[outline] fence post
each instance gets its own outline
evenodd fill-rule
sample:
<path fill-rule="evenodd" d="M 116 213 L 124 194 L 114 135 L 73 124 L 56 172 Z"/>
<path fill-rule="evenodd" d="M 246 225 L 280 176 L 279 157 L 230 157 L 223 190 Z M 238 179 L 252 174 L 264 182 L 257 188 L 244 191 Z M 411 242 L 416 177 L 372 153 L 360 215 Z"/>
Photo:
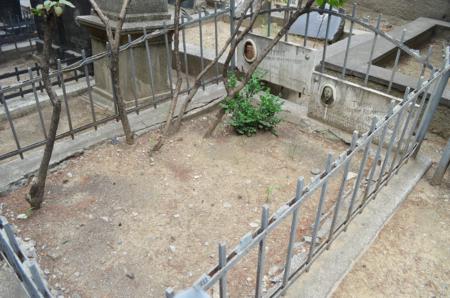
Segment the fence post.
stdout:
<path fill-rule="evenodd" d="M 416 136 L 417 146 L 413 154 L 413 157 L 416 158 L 429 127 L 434 114 L 436 111 L 443 94 L 448 82 L 450 74 L 450 68 L 449 70 L 450 64 L 449 57 L 450 47 L 447 47 L 446 51 L 444 72 L 442 76 L 437 84 L 438 84 L 434 93 L 431 97 L 422 119 Z"/>
<path fill-rule="evenodd" d="M 440 185 L 441 183 L 446 170 L 449 166 L 450 160 L 450 137 L 442 155 L 437 168 L 435 173 L 434 174 L 430 183 L 432 185 Z"/>
<path fill-rule="evenodd" d="M 233 36 L 235 28 L 234 19 L 235 21 L 235 0 L 230 0 L 230 36 Z M 231 69 L 234 69 L 235 67 L 235 57 L 234 52 L 230 63 Z M 235 40 L 235 38 L 232 38 L 231 44 L 233 47 Z"/>

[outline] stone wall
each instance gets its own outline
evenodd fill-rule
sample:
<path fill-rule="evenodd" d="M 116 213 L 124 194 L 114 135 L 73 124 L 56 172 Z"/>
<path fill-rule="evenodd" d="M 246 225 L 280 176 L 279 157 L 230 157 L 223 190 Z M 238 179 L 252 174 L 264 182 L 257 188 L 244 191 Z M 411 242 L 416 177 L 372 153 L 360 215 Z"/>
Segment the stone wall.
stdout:
<path fill-rule="evenodd" d="M 289 42 L 280 41 L 264 59 L 258 69 L 265 73 L 263 79 L 269 82 L 298 92 L 309 93 L 310 88 L 311 76 L 318 59 L 318 54 L 320 50 L 306 48 Z M 257 58 L 260 54 L 267 46 L 272 39 L 265 37 L 249 33 L 238 46 L 236 52 L 236 64 L 239 70 L 243 71 L 247 70 L 251 63 L 246 61 L 244 57 L 244 47 L 247 40 L 251 40 L 255 44 Z"/>
<path fill-rule="evenodd" d="M 384 93 L 324 74 L 313 72 L 312 95 L 308 107 L 308 116 L 314 118 L 350 133 L 356 130 L 363 133 L 369 130 L 372 117 L 377 116 L 380 120 L 387 112 L 391 100 L 401 100 Z M 334 92 L 334 102 L 328 105 L 321 102 L 322 91 L 325 86 L 330 86 Z"/>

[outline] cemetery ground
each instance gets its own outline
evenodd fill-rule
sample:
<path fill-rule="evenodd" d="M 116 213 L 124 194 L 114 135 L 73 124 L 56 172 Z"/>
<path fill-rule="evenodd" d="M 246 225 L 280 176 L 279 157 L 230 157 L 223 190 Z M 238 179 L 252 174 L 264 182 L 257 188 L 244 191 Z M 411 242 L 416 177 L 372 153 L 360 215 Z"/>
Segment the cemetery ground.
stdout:
<path fill-rule="evenodd" d="M 267 203 L 272 213 L 294 196 L 297 177 L 303 175 L 307 184 L 316 168 L 323 168 L 327 153 L 331 152 L 336 156 L 346 148 L 345 143 L 324 139 L 321 135 L 284 121 L 277 128 L 278 137 L 270 133 L 261 133 L 253 137 L 238 136 L 223 125 L 214 138 L 204 139 L 203 135 L 213 117 L 209 114 L 186 123 L 181 132 L 170 139 L 160 152 L 150 158 L 147 152 L 156 137 L 155 132 L 139 136 L 134 146 L 106 143 L 67 161 L 49 175 L 46 197 L 42 210 L 34 211 L 26 221 L 17 219 L 18 214 L 27 213 L 28 206 L 24 199 L 28 186 L 23 187 L 2 198 L 4 214 L 17 226 L 21 236 L 35 240 L 39 263 L 48 275 L 49 284 L 69 296 L 77 293 L 82 296 L 160 296 L 168 285 L 178 288 L 187 287 L 216 263 L 218 241 L 226 241 L 230 250 L 244 234 L 258 227 L 262 205 Z M 255 280 L 256 260 L 254 252 L 235 270 L 231 271 L 229 279 L 233 297 L 249 295 Z M 289 231 L 289 220 L 268 239 L 267 269 L 274 276 L 282 271 L 276 265 L 283 264 Z M 303 218 L 298 233 L 299 240 L 307 234 L 316 209 L 315 199 L 302 208 Z M 331 182 L 329 192 L 337 193 L 339 178 Z M 270 287 L 269 272 L 264 279 Z M 333 206 L 330 200 L 326 208 Z"/>

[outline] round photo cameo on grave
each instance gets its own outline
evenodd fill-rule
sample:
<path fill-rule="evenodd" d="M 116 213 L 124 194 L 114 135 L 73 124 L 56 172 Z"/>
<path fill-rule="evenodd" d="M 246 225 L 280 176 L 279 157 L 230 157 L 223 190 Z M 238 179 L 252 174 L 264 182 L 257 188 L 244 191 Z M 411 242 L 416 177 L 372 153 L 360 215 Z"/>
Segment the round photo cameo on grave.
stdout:
<path fill-rule="evenodd" d="M 244 43 L 243 55 L 246 62 L 251 63 L 255 61 L 257 57 L 257 52 L 256 45 L 254 41 L 250 39 L 247 39 Z"/>
<path fill-rule="evenodd" d="M 320 94 L 320 102 L 325 106 L 331 106 L 335 103 L 336 99 L 336 91 L 334 87 L 330 85 L 325 85 L 323 86 L 322 86 Z"/>

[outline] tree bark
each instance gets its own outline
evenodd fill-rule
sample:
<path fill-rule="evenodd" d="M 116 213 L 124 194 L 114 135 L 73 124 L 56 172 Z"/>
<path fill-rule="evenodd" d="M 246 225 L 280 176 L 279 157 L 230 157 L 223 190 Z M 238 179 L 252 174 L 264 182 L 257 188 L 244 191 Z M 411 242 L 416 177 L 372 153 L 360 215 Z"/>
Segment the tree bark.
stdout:
<path fill-rule="evenodd" d="M 123 98 L 120 87 L 119 66 L 120 37 L 127 10 L 130 0 L 124 0 L 114 30 L 111 27 L 109 18 L 105 15 L 98 5 L 95 0 L 89 0 L 94 10 L 105 26 L 106 33 L 109 44 L 111 48 L 110 59 L 110 67 L 112 82 L 113 93 L 115 96 L 119 117 L 121 121 L 127 144 L 132 145 L 134 142 L 134 136 L 131 129 Z"/>
<path fill-rule="evenodd" d="M 39 169 L 38 174 L 33 180 L 28 194 L 27 195 L 26 199 L 33 209 L 39 209 L 44 199 L 45 187 L 48 170 L 56 138 L 61 112 L 61 101 L 57 96 L 52 86 L 50 76 L 50 58 L 53 30 L 55 26 L 55 17 L 52 13 L 45 18 L 44 38 L 43 49 L 43 57 L 41 60 L 42 78 L 44 87 L 48 95 L 53 106 L 51 121 L 48 134 L 48 138 L 44 150 L 44 152 Z"/>
<path fill-rule="evenodd" d="M 227 98 L 232 98 L 236 96 L 245 86 L 250 79 L 252 75 L 256 70 L 259 65 L 271 50 L 281 39 L 287 32 L 294 22 L 302 15 L 310 11 L 311 7 L 315 0 L 308 0 L 303 8 L 300 7 L 301 1 L 299 3 L 294 13 L 291 14 L 286 22 L 268 46 L 262 51 L 260 56 L 253 62 L 241 81 L 235 88 L 229 90 L 226 81 L 227 75 L 224 75 L 224 80 L 226 85 L 227 91 Z M 216 115 L 216 119 L 207 131 L 204 137 L 207 138 L 211 136 L 221 121 L 225 114 L 225 110 L 221 108 Z M 229 52 L 229 57 L 233 55 Z M 224 68 L 224 72 L 226 71 Z"/>
<path fill-rule="evenodd" d="M 179 54 L 179 26 L 180 20 L 181 0 L 176 0 L 175 8 L 174 25 L 174 46 L 175 66 L 176 70 L 177 78 L 176 88 L 171 101 L 171 105 L 168 112 L 164 129 L 156 145 L 152 148 L 150 153 L 160 150 L 169 134 L 171 129 L 174 114 L 177 106 L 179 94 L 181 89 L 182 82 L 181 67 L 181 60 Z M 183 114 L 180 113 L 177 118 L 182 119 Z"/>

